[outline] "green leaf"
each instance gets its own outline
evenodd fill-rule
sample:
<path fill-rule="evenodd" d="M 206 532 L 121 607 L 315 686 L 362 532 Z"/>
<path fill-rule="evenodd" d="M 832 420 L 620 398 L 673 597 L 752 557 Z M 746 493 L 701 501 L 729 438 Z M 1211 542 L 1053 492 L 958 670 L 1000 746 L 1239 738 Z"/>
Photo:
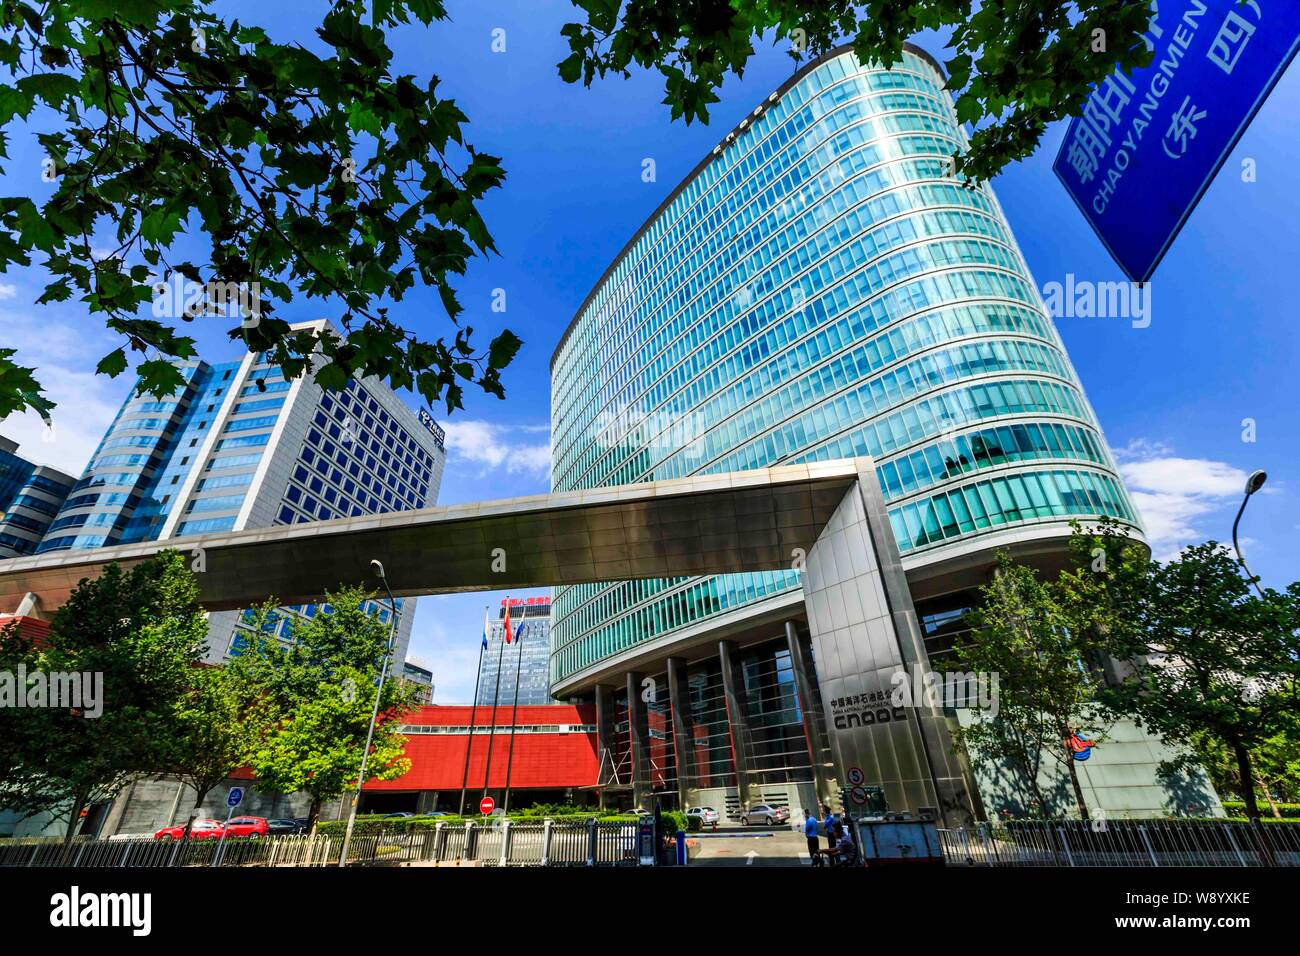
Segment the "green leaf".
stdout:
<path fill-rule="evenodd" d="M 96 369 L 97 373 L 115 377 L 124 372 L 129 364 L 124 349 L 120 348 L 104 356 L 98 363 Z"/>

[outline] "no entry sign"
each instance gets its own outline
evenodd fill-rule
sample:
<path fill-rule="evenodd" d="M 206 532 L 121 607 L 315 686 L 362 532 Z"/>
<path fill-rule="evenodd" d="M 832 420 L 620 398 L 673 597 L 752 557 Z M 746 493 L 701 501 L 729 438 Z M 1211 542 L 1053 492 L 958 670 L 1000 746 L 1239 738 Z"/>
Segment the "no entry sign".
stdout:
<path fill-rule="evenodd" d="M 489 796 L 482 799 L 479 805 L 480 813 L 483 815 L 488 815 L 492 814 L 495 808 L 495 802 L 493 798 Z"/>

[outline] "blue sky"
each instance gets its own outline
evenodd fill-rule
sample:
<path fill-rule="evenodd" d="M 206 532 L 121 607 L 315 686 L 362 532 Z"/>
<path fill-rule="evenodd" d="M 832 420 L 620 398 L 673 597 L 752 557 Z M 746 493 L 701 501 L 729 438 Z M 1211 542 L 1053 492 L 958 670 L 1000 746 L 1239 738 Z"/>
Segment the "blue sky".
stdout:
<path fill-rule="evenodd" d="M 567 49 L 558 29 L 574 16 L 569 0 L 504 0 L 492 4 L 452 2 L 452 23 L 400 29 L 392 38 L 400 70 L 424 79 L 432 72 L 470 118 L 469 137 L 477 148 L 503 156 L 508 179 L 482 206 L 501 255 L 476 261 L 459 287 L 467 319 L 485 339 L 505 325 L 526 343 L 506 375 L 507 400 L 466 393 L 466 408 L 446 421 L 450 453 L 440 504 L 541 492 L 549 489 L 549 358 L 559 335 L 604 268 L 650 212 L 741 117 L 792 73 L 792 61 L 780 49 L 765 49 L 741 80 L 728 82 L 709 127 L 670 122 L 656 75 L 604 80 L 590 90 L 561 83 L 554 68 Z M 1273 587 L 1300 579 L 1300 510 L 1297 506 L 1300 350 L 1291 284 L 1297 272 L 1300 209 L 1294 167 L 1300 118 L 1300 70 L 1293 67 L 1277 86 L 1153 277 L 1151 324 L 1140 330 L 1124 319 L 1062 318 L 1057 324 L 1161 556 L 1204 538 L 1228 539 L 1246 472 L 1264 467 L 1271 478 L 1243 521 L 1243 546 L 1254 569 Z M 35 365 L 59 406 L 52 437 L 32 415 L 0 421 L 0 433 L 18 440 L 33 456 L 79 473 L 131 382 L 93 376 L 94 362 L 118 343 L 74 303 L 35 307 L 43 276 L 37 268 L 0 276 L 0 344 L 18 348 L 22 364 Z M 1123 279 L 1051 172 L 1063 125 L 1051 130 L 1035 157 L 1004 172 L 994 185 L 1040 287 L 1068 275 L 1096 282 Z M 411 654 L 435 671 L 440 703 L 469 700 L 484 606 L 502 595 L 460 595 L 420 600 Z M 325 3 L 281 0 L 276 3 L 220 2 L 217 9 L 309 46 Z M 40 198 L 46 193 L 35 134 L 14 126 L 5 188 Z M 449 326 L 433 294 L 417 293 L 391 310 L 399 321 L 434 336 Z M 216 323 L 197 331 L 203 356 L 218 361 L 239 354 Z M 285 314 L 300 321 L 326 313 L 303 300 Z M 1238 173 L 1243 158 L 1255 159 L 1257 180 L 1244 183 Z M 493 289 L 505 289 L 507 312 L 491 312 Z M 643 159 L 655 160 L 656 181 L 642 181 Z M 505 52 L 492 52 L 493 30 L 504 30 Z M 1255 420 L 1255 442 L 1243 441 L 1243 419 Z M 943 58 L 939 45 L 923 36 L 918 42 Z"/>

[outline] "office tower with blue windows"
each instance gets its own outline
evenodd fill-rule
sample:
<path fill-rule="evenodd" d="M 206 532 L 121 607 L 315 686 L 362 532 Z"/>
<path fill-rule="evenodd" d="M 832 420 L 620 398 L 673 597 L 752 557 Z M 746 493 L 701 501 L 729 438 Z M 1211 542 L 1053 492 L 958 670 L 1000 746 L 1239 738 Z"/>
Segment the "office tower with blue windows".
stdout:
<path fill-rule="evenodd" d="M 482 706 L 512 706 L 516 701 L 520 705 L 543 705 L 555 703 L 550 693 L 549 679 L 550 625 L 550 596 L 537 596 L 526 598 L 502 598 L 495 620 L 491 623 L 488 646 L 481 655 L 476 703 Z M 504 642 L 504 626 L 507 600 L 509 604 L 512 631 L 520 638 L 510 644 Z"/>
<path fill-rule="evenodd" d="M 34 553 L 75 483 L 74 478 L 52 467 L 39 464 L 18 453 L 19 444 L 0 435 L 0 559 L 26 555 Z"/>
<path fill-rule="evenodd" d="M 991 187 L 961 183 L 949 174 L 951 156 L 968 144 L 937 63 L 910 44 L 892 69 L 864 66 L 844 47 L 809 63 L 756 107 L 660 205 L 609 266 L 566 329 L 552 359 L 552 485 L 560 491 L 870 456 L 930 660 L 939 667 L 1000 548 L 1047 570 L 1064 565 L 1070 520 L 1110 516 L 1141 537 L 1140 525 L 1097 421 Z M 798 570 L 699 578 L 618 582 L 556 588 L 552 611 L 551 689 L 559 698 L 594 698 L 601 714 L 602 786 L 617 803 L 709 804 L 736 817 L 740 806 L 776 801 L 796 809 L 840 796 L 826 730 L 828 707 L 821 697 Z M 1113 813 L 1168 812 L 1169 798 L 1157 785 L 1147 739 L 1135 730 L 1088 765 L 1088 799 Z M 968 777 L 968 788 L 998 809 L 1015 801 Z M 629 747 L 649 755 L 629 762 Z"/>
<path fill-rule="evenodd" d="M 388 386 L 373 380 L 354 381 L 341 391 L 327 391 L 307 376 L 288 381 L 260 355 L 250 353 L 240 361 L 218 364 L 185 362 L 185 388 L 166 400 L 133 394 L 126 400 L 39 546 L 40 551 L 97 547 L 422 508 L 435 504 L 445 461 L 442 432 L 429 415 L 411 410 Z M 240 649 L 249 614 L 231 611 L 210 615 L 210 660 L 219 660 Z M 395 661 L 405 661 L 415 601 L 399 599 Z M 318 613 L 317 604 L 284 608 L 274 625 L 281 640 L 290 640 L 294 620 Z M 375 613 L 388 620 L 386 601 L 376 601 Z"/>

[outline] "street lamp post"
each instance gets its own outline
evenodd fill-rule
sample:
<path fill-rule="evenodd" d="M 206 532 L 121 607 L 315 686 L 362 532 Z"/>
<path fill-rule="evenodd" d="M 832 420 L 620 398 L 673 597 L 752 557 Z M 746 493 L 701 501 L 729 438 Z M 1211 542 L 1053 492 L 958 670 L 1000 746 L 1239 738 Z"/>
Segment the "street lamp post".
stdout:
<path fill-rule="evenodd" d="M 1259 594 L 1263 598 L 1263 592 L 1246 563 L 1238 543 L 1238 527 L 1250 497 L 1261 489 L 1267 478 L 1266 472 L 1262 470 L 1256 470 L 1249 475 L 1245 486 L 1243 499 L 1233 524 L 1232 531 L 1233 544 L 1239 563 Z"/>
<path fill-rule="evenodd" d="M 356 790 L 350 809 L 339 862 L 340 867 L 345 866 L 366 771 L 369 753 L 377 720 L 377 716 L 394 644 L 397 618 L 395 600 L 387 583 L 384 567 L 380 561 L 376 559 L 369 563 L 382 584 L 390 600 L 390 629 L 374 703 L 367 733 Z"/>

